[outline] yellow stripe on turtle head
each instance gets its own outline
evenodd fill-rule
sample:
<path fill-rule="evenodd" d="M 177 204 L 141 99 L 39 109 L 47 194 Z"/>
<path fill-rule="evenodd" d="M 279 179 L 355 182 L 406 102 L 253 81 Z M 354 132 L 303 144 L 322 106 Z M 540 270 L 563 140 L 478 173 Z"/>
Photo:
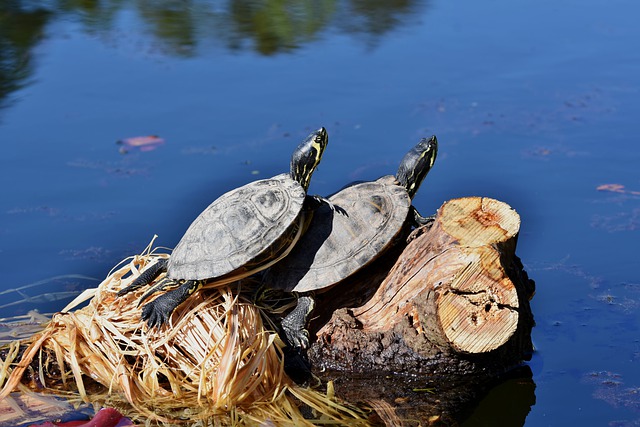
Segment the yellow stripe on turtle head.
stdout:
<path fill-rule="evenodd" d="M 304 189 L 307 190 L 313 173 L 321 160 L 325 149 L 328 143 L 328 136 L 325 128 L 321 128 L 316 131 L 311 133 L 297 148 L 292 155 L 290 172 L 291 178 L 299 182 Z"/>

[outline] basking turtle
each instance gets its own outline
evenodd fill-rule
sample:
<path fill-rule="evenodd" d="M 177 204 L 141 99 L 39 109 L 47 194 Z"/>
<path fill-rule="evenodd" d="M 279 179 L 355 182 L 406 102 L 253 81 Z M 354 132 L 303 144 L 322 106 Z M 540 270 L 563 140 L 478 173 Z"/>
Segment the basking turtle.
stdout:
<path fill-rule="evenodd" d="M 395 176 L 383 176 L 375 181 L 354 183 L 329 197 L 329 202 L 345 213 L 334 216 L 334 211 L 322 205 L 315 210 L 312 221 L 304 235 L 286 258 L 266 271 L 263 277 L 264 287 L 299 293 L 297 307 L 282 320 L 282 328 L 290 343 L 297 347 L 307 347 L 309 342 L 308 333 L 305 328 L 307 319 L 315 304 L 311 292 L 325 289 L 341 281 L 367 265 L 387 249 L 391 247 L 406 223 L 415 226 L 427 224 L 433 221 L 433 217 L 422 217 L 410 203 L 422 181 L 434 164 L 437 153 L 437 139 L 433 136 L 422 140 L 405 155 Z"/>
<path fill-rule="evenodd" d="M 268 267 L 288 254 L 306 227 L 312 208 L 317 208 L 323 198 L 306 194 L 313 173 L 320 161 L 328 142 L 326 129 L 321 128 L 308 136 L 293 153 L 290 165 L 290 172 L 267 179 L 255 181 L 222 195 L 205 209 L 192 223 L 168 259 L 160 260 L 145 270 L 132 284 L 118 292 L 119 297 L 149 283 L 164 270 L 167 276 L 141 298 L 141 303 L 154 293 L 167 289 L 171 289 L 145 305 L 142 311 L 142 317 L 150 327 L 159 326 L 167 322 L 174 310 L 192 294 L 209 282 L 224 284 L 249 276 Z"/>

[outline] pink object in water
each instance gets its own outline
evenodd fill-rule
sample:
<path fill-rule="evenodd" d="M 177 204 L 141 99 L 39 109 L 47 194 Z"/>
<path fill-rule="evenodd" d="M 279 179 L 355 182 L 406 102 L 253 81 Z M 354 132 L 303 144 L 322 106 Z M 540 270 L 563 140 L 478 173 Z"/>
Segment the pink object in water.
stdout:
<path fill-rule="evenodd" d="M 46 422 L 42 424 L 29 426 L 32 427 L 116 427 L 133 426 L 133 423 L 129 419 L 124 417 L 120 412 L 112 408 L 102 408 L 90 421 L 73 421 L 61 423 Z"/>
<path fill-rule="evenodd" d="M 150 151 L 156 149 L 160 145 L 164 144 L 165 140 L 155 135 L 150 135 L 148 136 L 142 136 L 120 139 L 122 140 L 117 141 L 117 144 L 122 145 L 121 152 L 126 153 L 133 149 L 137 149 L 141 151 Z"/>

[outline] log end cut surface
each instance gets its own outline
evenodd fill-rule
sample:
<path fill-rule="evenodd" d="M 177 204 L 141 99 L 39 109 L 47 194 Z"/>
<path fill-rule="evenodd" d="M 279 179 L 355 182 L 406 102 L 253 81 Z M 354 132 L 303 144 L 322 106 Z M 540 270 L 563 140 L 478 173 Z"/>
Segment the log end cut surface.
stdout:
<path fill-rule="evenodd" d="M 505 343 L 515 333 L 518 323 L 518 313 L 519 303 L 516 288 L 506 273 L 500 258 L 511 258 L 515 252 L 515 241 L 520 227 L 520 216 L 507 204 L 490 198 L 470 197 L 449 201 L 442 206 L 438 217 L 437 232 L 450 236 L 452 240 L 457 241 L 453 256 L 468 259 L 467 264 L 457 272 L 445 291 L 440 293 L 437 299 L 437 311 L 442 330 L 450 343 L 458 351 L 469 353 L 482 353 L 496 349 Z"/>
<path fill-rule="evenodd" d="M 493 243 L 502 243 L 512 238 L 518 233 L 520 225 L 520 218 L 516 211 L 505 203 L 494 199 L 483 197 L 467 197 L 465 198 L 453 199 L 445 203 L 439 211 L 439 219 L 443 227 L 450 236 L 458 241 L 459 245 L 473 247 L 481 246 Z"/>
<path fill-rule="evenodd" d="M 459 253 L 471 261 L 462 269 L 436 298 L 436 313 L 443 333 L 456 351 L 467 353 L 483 353 L 496 349 L 505 343 L 515 333 L 518 323 L 518 296 L 514 285 L 505 274 L 499 262 L 499 257 L 496 251 L 477 247 L 472 253 Z M 494 269 L 491 274 L 487 274 L 488 269 Z M 496 269 L 500 274 L 495 274 Z"/>

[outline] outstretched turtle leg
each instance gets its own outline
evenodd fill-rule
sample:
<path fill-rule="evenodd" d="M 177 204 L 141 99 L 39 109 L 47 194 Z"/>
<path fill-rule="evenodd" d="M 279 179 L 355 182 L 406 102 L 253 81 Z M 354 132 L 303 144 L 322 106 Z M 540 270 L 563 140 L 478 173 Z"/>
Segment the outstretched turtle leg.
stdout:
<path fill-rule="evenodd" d="M 414 206 L 411 206 L 413 218 L 413 225 L 417 227 L 428 225 L 430 225 L 434 222 L 436 215 L 436 214 L 431 215 L 426 217 L 423 217 Z"/>
<path fill-rule="evenodd" d="M 177 288 L 166 293 L 158 297 L 144 306 L 142 312 L 142 319 L 147 321 L 149 327 L 161 326 L 163 324 L 167 323 L 175 309 L 204 285 L 204 281 L 200 280 L 188 280 L 183 283 Z"/>
<path fill-rule="evenodd" d="M 177 288 L 185 282 L 167 278 L 165 278 L 159 282 L 149 290 L 141 296 L 138 303 L 138 307 L 146 300 L 154 294 L 158 292 L 165 291 L 169 289 L 173 289 Z"/>
<path fill-rule="evenodd" d="M 162 258 L 146 269 L 128 286 L 119 291 L 116 296 L 120 297 L 127 294 L 149 284 L 161 273 L 167 271 L 168 258 Z"/>
<path fill-rule="evenodd" d="M 309 344 L 309 334 L 305 327 L 306 327 L 307 319 L 314 307 L 315 303 L 313 299 L 310 295 L 301 295 L 298 299 L 297 306 L 282 320 L 281 325 L 289 345 L 296 347 L 300 347 L 304 349 L 308 348 Z"/>
<path fill-rule="evenodd" d="M 307 195 L 305 201 L 305 208 L 311 210 L 315 210 L 319 208 L 323 204 L 328 205 L 330 209 L 334 212 L 340 213 L 342 215 L 348 216 L 346 210 L 339 206 L 334 204 L 328 199 L 322 196 L 316 195 L 311 196 Z"/>

